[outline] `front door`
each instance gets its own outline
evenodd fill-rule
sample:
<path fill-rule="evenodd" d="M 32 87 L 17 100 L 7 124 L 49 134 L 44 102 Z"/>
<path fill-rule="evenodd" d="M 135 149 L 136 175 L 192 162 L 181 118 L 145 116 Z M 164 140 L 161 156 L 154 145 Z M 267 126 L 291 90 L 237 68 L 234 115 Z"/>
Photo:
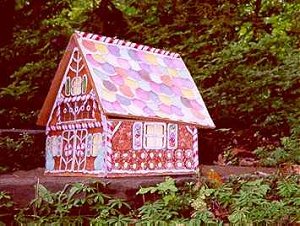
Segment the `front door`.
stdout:
<path fill-rule="evenodd" d="M 59 170 L 73 172 L 81 172 L 85 171 L 86 167 L 86 159 L 87 155 L 86 146 L 87 130 L 85 129 L 79 129 L 77 130 L 67 130 L 63 132 L 63 149 L 60 162 Z"/>

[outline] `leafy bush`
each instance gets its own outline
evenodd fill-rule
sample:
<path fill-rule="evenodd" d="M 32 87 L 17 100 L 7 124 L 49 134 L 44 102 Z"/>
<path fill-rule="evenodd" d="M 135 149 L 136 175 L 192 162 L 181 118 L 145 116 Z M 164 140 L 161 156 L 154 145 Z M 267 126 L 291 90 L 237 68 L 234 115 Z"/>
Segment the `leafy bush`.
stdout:
<path fill-rule="evenodd" d="M 287 164 L 300 164 L 300 139 L 296 132 L 295 132 L 289 137 L 285 137 L 281 138 L 281 145 L 280 147 L 268 146 L 264 147 L 260 147 L 255 150 L 255 152 L 258 156 L 260 159 L 261 164 L 265 166 L 276 166 L 284 163 Z"/>
<path fill-rule="evenodd" d="M 300 206 L 300 177 L 295 175 L 284 175 L 277 174 L 262 178 L 252 175 L 240 177 L 231 177 L 221 184 L 217 184 L 209 178 L 199 177 L 193 181 L 180 186 L 176 185 L 175 180 L 171 178 L 167 178 L 162 182 L 154 186 L 140 188 L 137 194 L 143 196 L 144 200 L 139 207 L 132 202 L 132 206 L 124 200 L 117 198 L 112 198 L 107 192 L 106 185 L 98 182 L 92 182 L 88 185 L 82 183 L 66 184 L 62 190 L 53 193 L 40 183 L 36 184 L 36 196 L 27 208 L 17 209 L 13 204 L 9 195 L 4 192 L 0 192 L 0 209 L 4 215 L 0 215 L 0 220 L 10 222 L 15 214 L 15 221 L 20 224 L 57 224 L 72 223 L 76 224 L 117 225 L 177 225 L 198 224 L 222 225 L 226 223 L 230 223 L 236 225 L 255 224 L 296 224 L 300 222 L 299 210 Z"/>
<path fill-rule="evenodd" d="M 50 192 L 46 187 L 39 183 L 36 184 L 36 196 L 28 208 L 21 210 L 18 214 L 16 220 L 20 223 L 28 223 L 32 222 L 39 223 L 67 223 L 71 222 L 76 223 L 83 223 L 88 220 L 92 223 L 98 224 L 107 223 L 120 223 L 122 224 L 128 222 L 130 218 L 125 216 L 130 211 L 131 207 L 123 199 L 113 199 L 108 195 L 98 191 L 99 187 L 103 187 L 103 184 L 95 183 L 89 186 L 82 183 L 66 184 L 62 190 L 55 193 Z"/>
<path fill-rule="evenodd" d="M 13 216 L 14 210 L 14 203 L 12 200 L 12 199 L 11 195 L 6 192 L 2 191 L 0 191 L 0 225 L 5 225 L 3 221 L 12 221 L 13 219 L 12 214 Z"/>
<path fill-rule="evenodd" d="M 40 151 L 44 149 L 44 135 L 42 134 L 30 135 L 26 133 L 19 134 L 12 134 L 5 136 L 0 137 L 0 149 L 1 153 L 0 160 L 0 173 L 2 173 L 19 170 L 28 170 L 43 166 L 44 160 L 44 155 L 42 151 Z"/>

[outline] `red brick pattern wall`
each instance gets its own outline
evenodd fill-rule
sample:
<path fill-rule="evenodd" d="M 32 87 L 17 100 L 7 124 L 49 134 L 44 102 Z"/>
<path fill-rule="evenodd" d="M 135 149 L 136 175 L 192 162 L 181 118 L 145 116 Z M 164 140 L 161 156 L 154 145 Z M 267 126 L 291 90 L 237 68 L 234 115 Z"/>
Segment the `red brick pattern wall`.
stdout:
<path fill-rule="evenodd" d="M 113 151 L 112 160 L 113 170 L 120 170 L 133 171 L 142 170 L 147 171 L 160 170 L 164 171 L 181 170 L 189 170 L 194 169 L 193 150 L 192 151 L 193 143 L 193 138 L 191 134 L 186 129 L 185 125 L 178 125 L 178 148 L 175 150 L 170 150 L 166 149 L 160 150 L 133 150 L 132 145 L 132 130 L 133 122 L 127 121 L 123 121 L 121 125 L 114 135 L 112 139 L 112 147 Z"/>

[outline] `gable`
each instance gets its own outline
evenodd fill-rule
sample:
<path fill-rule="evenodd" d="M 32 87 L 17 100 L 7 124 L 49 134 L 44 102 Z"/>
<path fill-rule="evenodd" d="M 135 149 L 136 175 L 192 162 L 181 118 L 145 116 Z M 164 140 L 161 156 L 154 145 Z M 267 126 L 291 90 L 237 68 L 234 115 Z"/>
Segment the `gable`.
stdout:
<path fill-rule="evenodd" d="M 65 53 L 61 61 L 58 69 L 53 80 L 48 94 L 43 107 L 38 117 L 37 125 L 46 125 L 49 127 L 58 126 L 58 128 L 62 128 L 66 125 L 75 123 L 76 122 L 92 123 L 98 125 L 101 118 L 101 110 L 98 99 L 91 76 L 90 75 L 85 61 L 77 43 L 76 39 L 72 36 Z"/>
<path fill-rule="evenodd" d="M 101 113 L 99 109 L 98 100 L 95 92 L 93 83 L 91 78 L 88 74 L 88 70 L 84 61 L 82 55 L 77 47 L 74 47 L 66 69 L 51 113 L 46 127 L 58 126 L 59 129 L 62 126 L 77 123 L 87 123 L 91 127 L 99 126 L 99 122 L 101 118 Z"/>
<path fill-rule="evenodd" d="M 190 74 L 183 61 L 178 54 L 168 54 L 166 55 L 159 53 L 155 48 L 152 52 L 143 50 L 143 47 L 134 48 L 130 43 L 123 43 L 121 46 L 118 41 L 107 42 L 108 38 L 105 37 L 99 40 L 96 40 L 78 35 L 77 40 L 86 60 L 105 114 L 108 116 L 116 116 L 132 118 L 141 118 L 167 120 L 188 123 L 207 128 L 214 128 L 214 124 L 208 112 L 201 96 Z"/>

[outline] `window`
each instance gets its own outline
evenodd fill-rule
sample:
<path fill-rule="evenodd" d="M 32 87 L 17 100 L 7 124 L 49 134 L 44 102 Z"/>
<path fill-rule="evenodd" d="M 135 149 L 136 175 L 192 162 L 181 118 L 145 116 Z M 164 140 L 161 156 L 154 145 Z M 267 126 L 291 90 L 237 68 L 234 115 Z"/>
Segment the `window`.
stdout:
<path fill-rule="evenodd" d="M 99 152 L 100 148 L 101 150 L 102 142 L 102 134 L 100 133 L 95 133 L 93 136 L 93 142 L 92 153 L 91 153 L 94 157 L 98 156 Z"/>
<path fill-rule="evenodd" d="M 61 155 L 62 143 L 62 136 L 53 136 L 49 137 L 48 135 L 46 142 L 46 150 L 51 152 L 52 156 L 59 156 Z"/>
<path fill-rule="evenodd" d="M 72 80 L 71 94 L 74 96 L 77 95 L 81 94 L 81 88 L 82 78 L 80 77 L 74 77 Z"/>
<path fill-rule="evenodd" d="M 67 77 L 65 83 L 65 94 L 66 96 L 70 96 L 70 95 L 71 83 L 70 85 L 71 81 L 70 83 L 70 77 Z"/>
<path fill-rule="evenodd" d="M 86 73 L 83 77 L 82 84 L 82 94 L 85 94 L 87 90 L 87 85 L 88 79 L 87 81 L 87 77 Z"/>
<path fill-rule="evenodd" d="M 136 122 L 133 124 L 132 131 L 133 141 L 132 146 L 133 144 L 133 150 L 150 149 L 160 149 L 164 148 L 171 149 L 177 149 L 178 145 L 178 125 L 173 123 L 166 124 L 164 123 L 145 122 L 143 127 L 143 122 Z"/>
<path fill-rule="evenodd" d="M 164 123 L 145 123 L 144 126 L 144 148 L 147 149 L 160 149 L 165 147 L 166 143 L 165 135 L 166 133 L 166 127 Z"/>
<path fill-rule="evenodd" d="M 90 134 L 87 136 L 86 143 L 86 154 L 88 157 L 92 155 L 93 141 L 93 136 L 94 135 Z"/>

